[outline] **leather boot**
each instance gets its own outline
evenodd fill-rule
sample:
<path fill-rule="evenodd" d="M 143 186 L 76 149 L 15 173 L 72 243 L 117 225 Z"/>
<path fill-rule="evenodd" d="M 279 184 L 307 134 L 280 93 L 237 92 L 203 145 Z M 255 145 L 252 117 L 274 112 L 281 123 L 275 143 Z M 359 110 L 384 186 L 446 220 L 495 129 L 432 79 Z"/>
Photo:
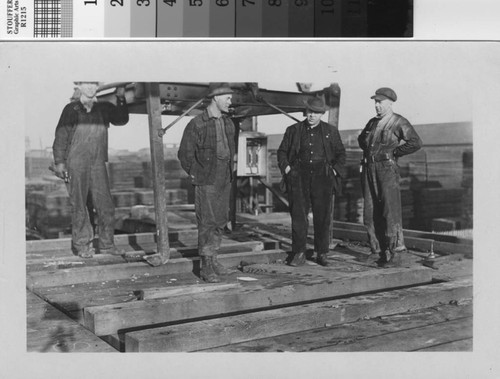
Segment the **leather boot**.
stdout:
<path fill-rule="evenodd" d="M 306 260 L 305 253 L 301 252 L 302 253 L 295 253 L 292 259 L 289 264 L 290 266 L 294 266 L 295 267 L 304 265 Z"/>
<path fill-rule="evenodd" d="M 332 265 L 331 264 L 327 259 L 326 253 L 319 254 L 319 252 L 316 259 L 316 263 L 324 267 L 328 267 Z"/>
<path fill-rule="evenodd" d="M 400 267 L 402 266 L 402 256 L 401 252 L 395 252 L 395 251 L 390 253 L 390 257 L 387 261 L 387 262 L 383 264 L 383 267 L 387 268 Z"/>
<path fill-rule="evenodd" d="M 363 260 L 362 261 L 369 264 L 383 264 L 387 262 L 386 255 L 386 254 L 380 251 L 378 252 L 372 252 Z"/>
<path fill-rule="evenodd" d="M 216 283 L 220 282 L 220 280 L 213 268 L 212 263 L 212 257 L 206 256 L 201 256 L 201 260 L 200 277 L 203 280 L 208 283 Z"/>
<path fill-rule="evenodd" d="M 217 256 L 218 255 L 215 255 L 211 257 L 212 261 L 212 265 L 214 272 L 218 275 L 227 275 L 232 273 L 236 271 L 233 270 L 225 267 L 218 261 Z"/>

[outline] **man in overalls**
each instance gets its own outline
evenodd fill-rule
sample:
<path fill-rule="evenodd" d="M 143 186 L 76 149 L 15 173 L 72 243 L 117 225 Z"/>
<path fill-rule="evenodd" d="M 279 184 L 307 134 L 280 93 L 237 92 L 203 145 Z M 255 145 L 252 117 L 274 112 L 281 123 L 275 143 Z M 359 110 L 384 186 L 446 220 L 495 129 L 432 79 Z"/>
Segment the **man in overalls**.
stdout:
<path fill-rule="evenodd" d="M 117 106 L 107 102 L 98 102 L 96 96 L 99 82 L 74 82 L 80 94 L 79 98 L 65 106 L 56 129 L 53 150 L 56 175 L 66 180 L 72 209 L 72 252 L 83 258 L 91 258 L 94 254 L 92 243 L 94 237 L 87 207 L 87 203 L 90 193 L 93 205 L 97 211 L 99 236 L 98 247 L 100 254 L 120 254 L 114 244 L 114 205 L 109 186 L 108 176 L 105 165 L 108 159 L 108 132 L 109 124 L 118 125 L 125 125 L 129 119 L 128 109 L 126 104 L 124 88 L 118 88 L 116 93 L 117 99 Z"/>
<path fill-rule="evenodd" d="M 371 97 L 375 102 L 375 108 L 377 115 L 368 122 L 358 138 L 358 142 L 364 154 L 361 166 L 361 178 L 364 201 L 364 223 L 367 228 L 368 237 L 371 250 L 370 261 L 375 261 L 386 267 L 401 265 L 401 253 L 406 251 L 403 237 L 399 167 L 397 163 L 398 158 L 421 149 L 422 141 L 408 120 L 400 115 L 393 112 L 392 105 L 397 99 L 396 93 L 390 88 L 385 87 L 377 90 L 375 95 Z"/>

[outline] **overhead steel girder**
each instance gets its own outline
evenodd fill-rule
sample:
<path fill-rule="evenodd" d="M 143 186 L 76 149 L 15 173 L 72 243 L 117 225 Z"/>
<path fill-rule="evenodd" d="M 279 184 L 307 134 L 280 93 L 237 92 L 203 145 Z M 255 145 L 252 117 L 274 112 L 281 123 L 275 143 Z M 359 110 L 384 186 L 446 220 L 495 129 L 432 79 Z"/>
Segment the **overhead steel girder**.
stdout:
<path fill-rule="evenodd" d="M 290 92 L 259 89 L 256 83 L 228 83 L 234 91 L 232 102 L 232 117 L 241 118 L 254 116 L 278 114 L 280 112 L 265 103 L 271 104 L 288 113 L 305 111 L 305 101 L 311 97 L 323 96 L 329 109 L 338 108 L 340 99 L 340 87 L 335 83 L 319 91 L 309 92 Z M 208 94 L 209 83 L 159 83 L 160 97 L 163 115 L 179 115 Z M 126 86 L 126 97 L 130 113 L 141 114 L 147 114 L 145 83 L 139 82 L 135 83 L 116 83 Z M 99 99 L 114 102 L 114 96 L 113 83 L 102 87 L 107 92 L 98 94 Z M 188 113 L 190 115 L 198 115 L 208 102 L 208 98 L 206 103 Z"/>

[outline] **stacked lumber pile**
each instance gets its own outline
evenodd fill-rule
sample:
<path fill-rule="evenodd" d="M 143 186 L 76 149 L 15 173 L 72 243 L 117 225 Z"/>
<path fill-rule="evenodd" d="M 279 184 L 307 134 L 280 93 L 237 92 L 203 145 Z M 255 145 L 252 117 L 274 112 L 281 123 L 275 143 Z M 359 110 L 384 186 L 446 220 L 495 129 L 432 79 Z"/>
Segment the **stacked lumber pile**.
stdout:
<path fill-rule="evenodd" d="M 40 234 L 46 238 L 57 238 L 61 232 L 65 231 L 71 223 L 71 205 L 69 201 L 69 197 L 65 187 L 59 187 L 54 191 L 48 192 L 52 185 L 41 191 L 32 191 L 26 194 L 26 226 L 31 229 L 38 230 Z"/>
<path fill-rule="evenodd" d="M 425 188 L 414 193 L 415 199 L 415 216 L 413 224 L 413 228 L 424 230 L 431 230 L 432 226 L 432 220 L 439 218 L 453 218 L 462 216 L 463 206 L 462 202 L 464 190 L 460 188 L 449 189 L 445 188 Z"/>
<path fill-rule="evenodd" d="M 108 163 L 108 171 L 110 186 L 113 189 L 117 190 L 128 189 L 136 187 L 143 187 L 143 167 L 142 162 L 132 161 L 114 161 Z"/>
<path fill-rule="evenodd" d="M 130 208 L 136 205 L 154 205 L 154 191 L 151 189 L 134 189 L 127 191 L 113 191 L 112 194 L 115 207 L 120 208 L 126 207 Z M 187 204 L 187 190 L 181 189 L 165 189 L 166 197 L 166 205 Z"/>

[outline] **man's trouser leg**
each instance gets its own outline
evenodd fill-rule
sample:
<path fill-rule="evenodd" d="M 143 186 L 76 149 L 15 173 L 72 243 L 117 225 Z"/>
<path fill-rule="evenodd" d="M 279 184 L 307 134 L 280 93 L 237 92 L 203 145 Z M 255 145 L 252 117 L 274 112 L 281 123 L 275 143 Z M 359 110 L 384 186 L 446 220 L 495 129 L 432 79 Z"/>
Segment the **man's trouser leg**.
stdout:
<path fill-rule="evenodd" d="M 93 237 L 93 229 L 90 223 L 87 207 L 87 201 L 90 184 L 90 170 L 88 166 L 81 165 L 81 166 L 68 164 L 68 170 L 70 178 L 68 187 L 71 206 L 72 206 L 72 251 L 77 254 L 90 248 Z"/>
<path fill-rule="evenodd" d="M 391 253 L 405 249 L 402 224 L 401 197 L 399 181 L 399 171 L 397 165 L 394 161 L 385 161 L 379 163 L 379 176 L 381 184 L 380 188 L 381 194 L 381 200 L 383 216 L 386 222 L 385 237 L 385 244 Z"/>
<path fill-rule="evenodd" d="M 215 183 L 211 185 L 196 186 L 195 191 L 195 206 L 198 228 L 198 247 L 200 256 L 212 256 L 216 255 L 220 247 L 221 239 L 224 228 L 227 224 L 229 217 L 230 179 L 229 165 L 224 162 L 224 164 L 217 165 Z"/>
<path fill-rule="evenodd" d="M 90 187 L 92 195 L 92 200 L 98 216 L 99 234 L 99 249 L 106 250 L 114 248 L 114 205 L 109 186 L 108 174 L 104 162 L 94 165 L 91 170 L 91 183 Z"/>
<path fill-rule="evenodd" d="M 305 253 L 306 249 L 308 226 L 308 214 L 310 206 L 309 185 L 310 175 L 295 168 L 289 172 L 287 180 L 289 184 L 289 206 L 292 224 L 292 251 L 294 254 Z"/>
<path fill-rule="evenodd" d="M 318 168 L 312 178 L 310 188 L 310 195 L 313 215 L 314 235 L 314 248 L 318 255 L 322 255 L 327 253 L 329 249 L 329 244 L 332 203 L 332 197 L 333 179 L 325 174 L 325 168 L 324 165 Z"/>
<path fill-rule="evenodd" d="M 367 229 L 368 240 L 372 254 L 379 254 L 383 252 L 381 244 L 384 240 L 379 238 L 384 236 L 383 230 L 385 225 L 381 225 L 383 221 L 380 216 L 380 207 L 377 194 L 377 179 L 375 169 L 372 165 L 365 165 L 361 174 L 361 181 L 364 200 L 363 220 L 364 224 Z"/>

